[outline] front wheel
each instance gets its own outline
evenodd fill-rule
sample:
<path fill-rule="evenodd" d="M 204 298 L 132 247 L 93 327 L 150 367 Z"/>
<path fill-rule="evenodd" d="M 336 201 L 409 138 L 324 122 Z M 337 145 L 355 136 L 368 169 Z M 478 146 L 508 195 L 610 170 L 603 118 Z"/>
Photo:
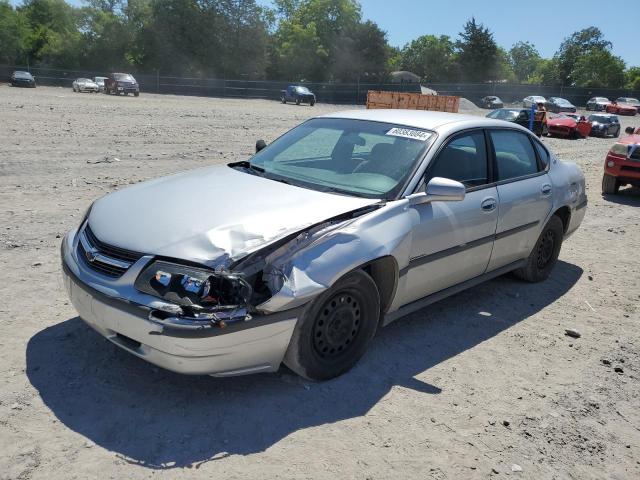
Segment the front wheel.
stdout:
<path fill-rule="evenodd" d="M 380 313 L 380 303 L 378 290 L 375 283 L 369 275 L 360 269 L 346 275 L 307 306 L 297 323 L 284 359 L 285 365 L 302 377 L 312 380 L 326 380 L 339 376 L 352 368 L 363 355 L 377 329 Z"/>
<path fill-rule="evenodd" d="M 134 92 L 134 96 L 137 97 L 139 97 L 139 92 Z"/>
<path fill-rule="evenodd" d="M 281 97 L 281 102 L 282 104 L 286 104 L 286 99 L 285 97 Z"/>
<path fill-rule="evenodd" d="M 553 215 L 541 233 L 533 249 L 528 258 L 525 266 L 513 272 L 518 277 L 529 282 L 539 282 L 548 278 L 557 262 L 564 234 L 564 228 L 562 220 L 557 215 Z"/>
<path fill-rule="evenodd" d="M 620 185 L 616 177 L 604 173 L 602 183 L 602 193 L 610 195 L 613 194 L 617 194 L 619 191 Z"/>
<path fill-rule="evenodd" d="M 297 104 L 295 105 L 300 105 L 301 103 L 301 102 L 300 98 L 296 98 L 295 103 Z"/>
<path fill-rule="evenodd" d="M 315 104 L 316 103 L 315 100 L 311 100 L 310 102 L 310 106 L 313 107 Z"/>
<path fill-rule="evenodd" d="M 622 127 L 618 127 L 615 132 L 613 136 L 614 138 L 618 138 L 620 134 L 621 128 Z"/>

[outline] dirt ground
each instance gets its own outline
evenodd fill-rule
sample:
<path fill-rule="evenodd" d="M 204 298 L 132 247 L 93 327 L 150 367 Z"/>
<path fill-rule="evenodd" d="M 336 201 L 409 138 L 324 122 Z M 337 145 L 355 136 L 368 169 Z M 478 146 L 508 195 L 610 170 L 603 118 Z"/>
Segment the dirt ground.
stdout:
<path fill-rule="evenodd" d="M 297 106 L 270 101 L 143 95 L 137 98 L 72 93 L 70 88 L 13 89 L 2 84 L 0 94 L 0 290 L 0 479 L 172 478 L 478 479 L 511 477 L 533 479 L 640 479 L 640 191 L 627 189 L 617 197 L 603 198 L 600 192 L 603 159 L 613 139 L 543 140 L 559 156 L 579 163 L 586 174 L 589 204 L 583 227 L 564 244 L 558 265 L 548 282 L 531 285 L 506 276 L 464 292 L 382 329 L 355 370 L 331 382 L 309 383 L 287 372 L 224 379 L 180 376 L 154 367 L 110 344 L 84 325 L 66 299 L 60 276 L 59 248 L 62 234 L 77 224 L 91 201 L 111 191 L 150 178 L 200 166 L 248 158 L 258 137 L 269 141 L 309 116 L 348 107 L 328 105 Z M 243 199 L 216 199 L 214 184 L 211 197 L 203 200 L 203 211 Z M 578 340 L 564 335 L 568 327 L 583 334 Z M 640 117 L 623 119 L 623 126 L 640 124 Z"/>

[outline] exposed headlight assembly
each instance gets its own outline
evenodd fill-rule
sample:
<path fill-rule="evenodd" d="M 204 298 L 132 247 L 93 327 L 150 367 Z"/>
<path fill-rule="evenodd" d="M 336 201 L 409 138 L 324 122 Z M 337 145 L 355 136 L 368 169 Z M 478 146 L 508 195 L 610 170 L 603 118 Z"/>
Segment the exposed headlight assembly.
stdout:
<path fill-rule="evenodd" d="M 250 284 L 239 275 L 225 271 L 217 271 L 159 260 L 152 263 L 142 271 L 136 280 L 135 287 L 140 291 L 160 298 L 177 306 L 180 313 L 159 311 L 153 311 L 149 319 L 165 326 L 180 329 L 199 329 L 217 327 L 223 328 L 230 322 L 246 321 L 251 318 L 248 309 L 253 290 Z"/>

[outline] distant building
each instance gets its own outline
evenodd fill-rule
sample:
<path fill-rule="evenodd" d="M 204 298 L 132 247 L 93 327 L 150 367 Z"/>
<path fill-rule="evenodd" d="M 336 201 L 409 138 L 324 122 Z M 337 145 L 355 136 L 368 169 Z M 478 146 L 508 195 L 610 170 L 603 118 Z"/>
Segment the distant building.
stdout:
<path fill-rule="evenodd" d="M 417 75 L 411 72 L 407 71 L 395 71 L 390 74 L 391 79 L 391 83 L 396 83 L 400 84 L 409 83 L 420 84 L 421 78 Z"/>

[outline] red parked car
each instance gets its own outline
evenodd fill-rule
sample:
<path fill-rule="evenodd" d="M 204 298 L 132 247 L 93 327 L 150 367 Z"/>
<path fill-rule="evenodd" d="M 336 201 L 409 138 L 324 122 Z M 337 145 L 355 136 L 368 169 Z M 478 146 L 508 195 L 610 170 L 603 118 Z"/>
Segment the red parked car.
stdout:
<path fill-rule="evenodd" d="M 624 115 L 629 115 L 633 116 L 638 112 L 637 108 L 631 104 L 617 101 L 613 101 L 606 106 L 606 112 L 615 114 Z"/>
<path fill-rule="evenodd" d="M 555 136 L 567 138 L 587 138 L 591 132 L 592 124 L 583 116 L 567 114 L 556 114 L 548 113 L 546 122 L 547 128 L 546 130 L 549 136 Z"/>
<path fill-rule="evenodd" d="M 620 187 L 627 184 L 640 187 L 640 129 L 637 130 L 626 137 L 622 138 L 616 143 L 612 147 L 608 153 L 605 161 L 604 172 L 602 183 L 602 190 L 603 194 L 617 194 Z M 633 128 L 629 130 L 633 132 Z"/>

